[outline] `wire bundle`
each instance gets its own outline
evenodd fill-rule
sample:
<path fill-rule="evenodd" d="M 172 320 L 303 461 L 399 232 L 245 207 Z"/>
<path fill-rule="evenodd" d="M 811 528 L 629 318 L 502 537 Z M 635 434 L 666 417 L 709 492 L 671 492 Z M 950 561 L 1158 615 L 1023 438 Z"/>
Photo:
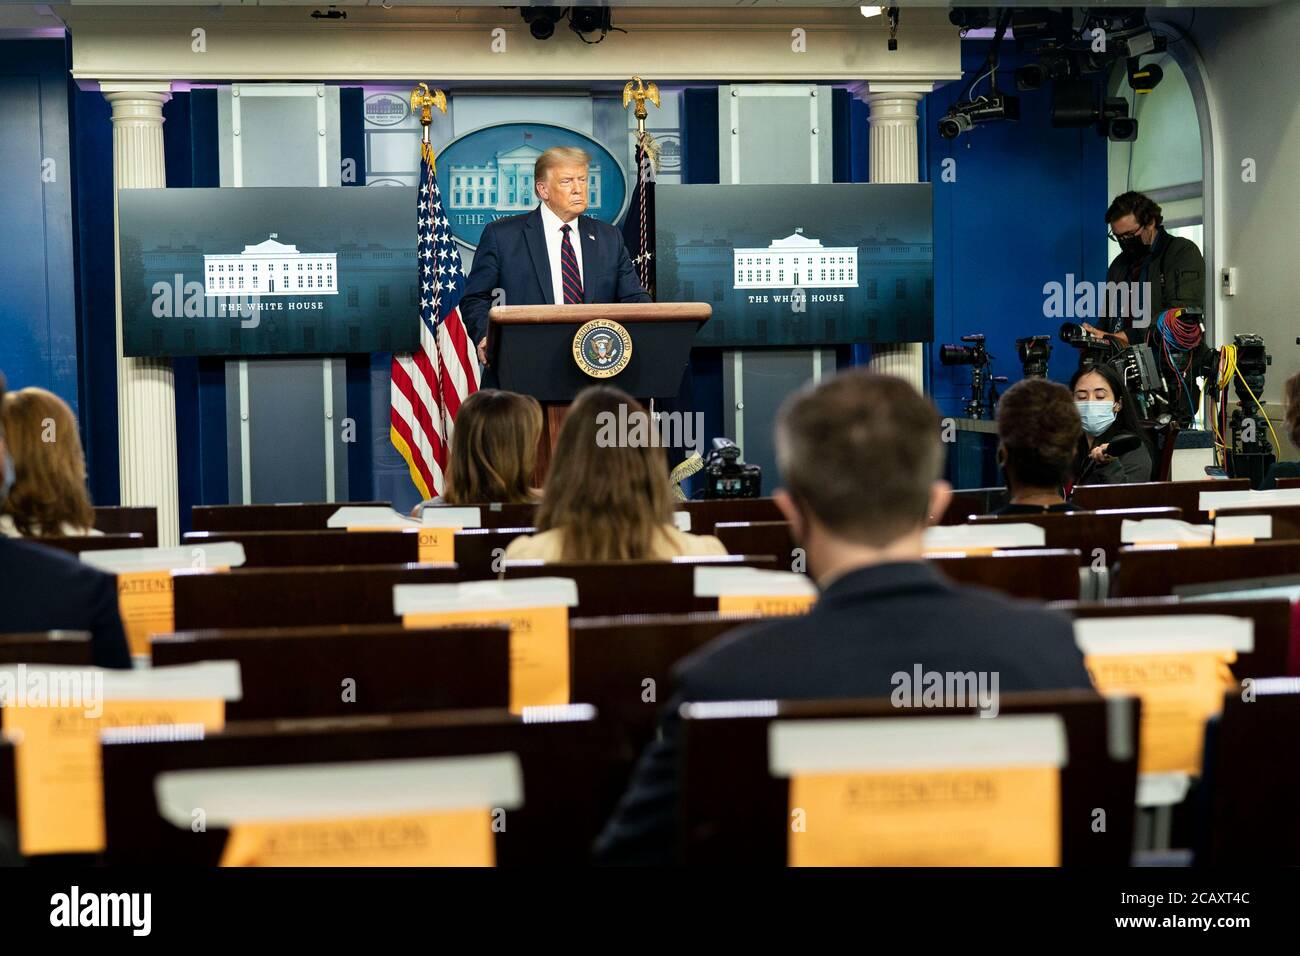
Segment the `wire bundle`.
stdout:
<path fill-rule="evenodd" d="M 1234 377 L 1240 380 L 1243 387 L 1256 406 L 1262 409 L 1262 404 L 1251 388 L 1238 368 L 1236 344 L 1222 346 L 1219 352 L 1219 372 L 1216 384 L 1219 394 L 1218 400 L 1219 410 L 1217 416 L 1210 418 L 1213 426 L 1216 417 L 1219 423 L 1215 429 L 1216 448 L 1224 453 L 1220 460 L 1221 465 L 1226 463 L 1227 440 L 1225 436 L 1228 430 L 1228 390 L 1232 383 Z M 1273 428 L 1271 420 L 1264 414 L 1275 450 L 1282 447 Z"/>
<path fill-rule="evenodd" d="M 1182 354 L 1192 352 L 1200 346 L 1203 340 L 1204 331 L 1199 320 L 1192 320 L 1183 318 L 1185 310 L 1181 308 L 1172 308 L 1159 313 L 1156 322 L 1156 333 L 1160 336 L 1161 352 L 1165 361 L 1179 382 L 1188 403 L 1189 412 L 1194 416 L 1196 412 L 1196 403 L 1187 385 L 1183 371 L 1174 358 L 1174 353 Z"/>

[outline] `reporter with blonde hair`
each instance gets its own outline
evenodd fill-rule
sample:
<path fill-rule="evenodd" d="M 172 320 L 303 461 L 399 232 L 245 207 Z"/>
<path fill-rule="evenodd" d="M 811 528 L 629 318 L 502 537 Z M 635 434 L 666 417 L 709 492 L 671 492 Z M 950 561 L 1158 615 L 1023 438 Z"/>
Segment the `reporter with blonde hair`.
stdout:
<path fill-rule="evenodd" d="M 29 387 L 5 395 L 0 411 L 15 475 L 14 483 L 0 508 L 0 536 L 29 538 L 100 535 L 94 528 L 94 513 L 86 486 L 86 466 L 75 416 L 66 403 L 53 393 L 40 388 Z"/>
<path fill-rule="evenodd" d="M 538 534 L 516 538 L 506 549 L 505 559 L 540 559 L 552 561 L 664 560 L 679 556 L 726 555 L 726 549 L 716 537 L 688 534 L 677 529 L 673 522 L 674 506 L 663 447 L 606 440 L 608 423 L 649 415 L 641 404 L 622 391 L 608 386 L 594 386 L 581 392 L 567 413 L 557 442 L 536 523 Z"/>

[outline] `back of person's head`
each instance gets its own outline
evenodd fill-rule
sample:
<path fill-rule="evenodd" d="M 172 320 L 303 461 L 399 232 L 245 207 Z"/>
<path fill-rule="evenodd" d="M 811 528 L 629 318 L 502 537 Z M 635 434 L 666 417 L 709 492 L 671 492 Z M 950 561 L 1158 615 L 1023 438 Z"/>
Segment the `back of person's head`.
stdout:
<path fill-rule="evenodd" d="M 1020 380 L 1004 393 L 998 401 L 997 422 L 1004 468 L 1010 487 L 1050 488 L 1063 484 L 1070 472 L 1082 433 L 1081 420 L 1071 391 L 1061 384 L 1040 377 Z"/>
<path fill-rule="evenodd" d="M 939 430 L 940 417 L 935 406 L 903 379 L 858 369 L 838 374 L 819 385 L 806 387 L 787 399 L 779 412 L 776 427 L 777 460 L 784 487 L 806 522 L 814 521 L 838 539 L 881 549 L 925 527 L 944 465 Z"/>
<path fill-rule="evenodd" d="M 574 561 L 623 560 L 649 558 L 654 540 L 672 520 L 673 506 L 665 452 L 661 444 L 650 445 L 651 418 L 642 405 L 621 390 L 607 386 L 593 386 L 580 393 L 568 411 L 558 437 L 537 518 L 538 531 L 558 529 L 563 537 L 562 558 Z"/>
<path fill-rule="evenodd" d="M 94 515 L 86 487 L 86 467 L 76 420 L 70 408 L 59 397 L 43 389 L 30 387 L 5 395 L 0 409 L 7 450 L 13 464 L 15 481 L 0 509 L 10 516 L 21 535 L 58 536 L 64 523 L 79 529 L 93 528 Z"/>
<path fill-rule="evenodd" d="M 1300 372 L 1289 378 L 1285 385 L 1285 420 L 1292 443 L 1300 448 Z M 0 389 L 4 388 L 1 380 L 0 380 Z"/>
<path fill-rule="evenodd" d="M 536 398 L 507 391 L 485 389 L 474 392 L 461 404 L 455 420 L 443 500 L 449 504 L 520 503 L 536 500 L 532 484 L 542 426 L 542 410 Z"/>

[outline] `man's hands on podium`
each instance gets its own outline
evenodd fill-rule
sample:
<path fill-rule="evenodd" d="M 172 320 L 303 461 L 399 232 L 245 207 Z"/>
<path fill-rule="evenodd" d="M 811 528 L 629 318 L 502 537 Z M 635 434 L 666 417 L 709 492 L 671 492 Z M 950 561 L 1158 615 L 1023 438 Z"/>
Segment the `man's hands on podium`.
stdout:
<path fill-rule="evenodd" d="M 486 336 L 478 343 L 477 348 L 478 358 L 481 364 L 486 365 L 486 348 L 487 340 Z"/>

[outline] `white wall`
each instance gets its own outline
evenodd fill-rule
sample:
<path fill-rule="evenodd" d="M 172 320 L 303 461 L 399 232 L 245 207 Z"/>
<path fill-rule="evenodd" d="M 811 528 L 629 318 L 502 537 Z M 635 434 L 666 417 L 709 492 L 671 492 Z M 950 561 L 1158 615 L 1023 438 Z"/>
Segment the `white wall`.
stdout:
<path fill-rule="evenodd" d="M 1273 358 L 1264 394 L 1272 418 L 1286 379 L 1300 371 L 1300 261 L 1300 83 L 1300 5 L 1287 4 L 1264 8 L 1199 10 L 1190 32 L 1203 61 L 1213 104 L 1219 245 L 1215 267 L 1237 267 L 1237 295 L 1217 300 L 1228 336 L 1253 331 L 1263 335 Z M 1255 182 L 1242 182 L 1242 161 L 1255 160 Z M 1283 457 L 1296 457 L 1295 449 L 1286 449 Z"/>

